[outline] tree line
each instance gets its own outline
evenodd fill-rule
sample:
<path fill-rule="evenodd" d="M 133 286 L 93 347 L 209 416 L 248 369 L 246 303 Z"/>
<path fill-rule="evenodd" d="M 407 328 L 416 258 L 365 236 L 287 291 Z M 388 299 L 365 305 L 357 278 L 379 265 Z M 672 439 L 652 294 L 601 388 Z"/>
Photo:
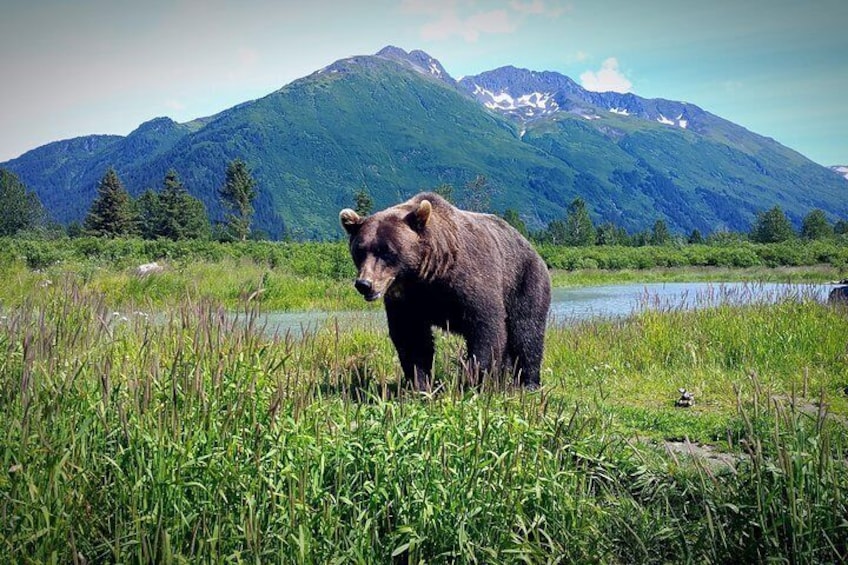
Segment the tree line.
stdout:
<path fill-rule="evenodd" d="M 595 224 L 584 199 L 577 197 L 569 205 L 563 218 L 553 219 L 542 230 L 530 231 L 516 209 L 508 208 L 499 215 L 523 235 L 536 243 L 574 247 L 582 247 L 612 245 L 636 247 L 688 244 L 730 243 L 738 241 L 749 241 L 757 243 L 778 243 L 795 239 L 811 241 L 831 239 L 837 236 L 848 234 L 848 221 L 841 219 L 830 225 L 824 210 L 814 209 L 804 217 L 799 231 L 795 231 L 791 222 L 779 206 L 758 213 L 749 233 L 739 232 L 719 231 L 704 235 L 697 228 L 685 236 L 672 233 L 664 219 L 657 219 L 650 229 L 630 234 L 622 227 L 610 222 Z M 459 199 L 452 184 L 443 184 L 433 189 L 435 193 L 466 210 L 491 213 L 491 200 L 494 193 L 485 176 L 477 175 L 475 179 L 466 183 Z M 362 216 L 372 213 L 373 200 L 365 187 L 354 191 L 354 209 Z"/>
<path fill-rule="evenodd" d="M 146 239 L 166 239 L 175 240 L 208 239 L 214 235 L 219 240 L 246 240 L 252 235 L 253 202 L 256 196 L 256 184 L 246 164 L 240 158 L 228 163 L 224 183 L 217 192 L 227 213 L 223 222 L 212 226 L 204 203 L 189 193 L 174 169 L 168 171 L 159 190 L 147 189 L 135 200 L 127 191 L 114 168 L 110 167 L 98 183 L 95 197 L 82 223 L 73 221 L 67 228 L 67 234 L 72 237 L 85 235 L 111 238 L 137 236 Z M 36 194 L 28 190 L 15 174 L 0 168 L 0 236 L 10 236 L 56 232 L 62 229 L 51 223 Z"/>
<path fill-rule="evenodd" d="M 256 182 L 244 161 L 236 158 L 227 165 L 224 183 L 217 192 L 226 213 L 224 221 L 213 226 L 202 201 L 189 194 L 175 170 L 168 171 L 159 190 L 147 189 L 135 200 L 124 187 L 114 168 L 109 168 L 98 183 L 96 196 L 82 223 L 72 222 L 66 229 L 70 237 L 85 235 L 113 238 L 134 236 L 149 239 L 191 240 L 212 238 L 222 241 L 242 241 L 255 237 L 252 227 Z M 578 196 L 568 206 L 564 217 L 551 220 L 542 230 L 530 231 L 516 210 L 508 208 L 500 215 L 507 222 L 535 243 L 577 247 L 613 245 L 634 247 L 750 241 L 758 243 L 776 243 L 792 240 L 825 240 L 848 234 L 848 220 L 839 220 L 831 225 L 824 211 L 816 208 L 806 215 L 798 232 L 779 206 L 758 213 L 749 232 L 714 232 L 705 236 L 697 228 L 687 235 L 673 234 L 664 219 L 657 219 L 651 228 L 632 234 L 611 222 L 597 224 L 592 220 L 587 203 Z M 62 228 L 51 222 L 36 194 L 30 190 L 10 171 L 0 169 L 0 236 L 39 235 L 63 232 Z M 493 190 L 484 176 L 479 175 L 465 185 L 459 206 L 473 211 L 490 212 Z M 353 205 L 360 215 L 370 215 L 375 204 L 366 187 L 353 192 Z M 456 201 L 453 185 L 443 183 L 432 190 L 452 202 Z"/>
<path fill-rule="evenodd" d="M 758 213 L 749 232 L 716 231 L 705 236 L 696 228 L 686 236 L 673 234 L 664 219 L 657 219 L 651 229 L 629 234 L 625 229 L 610 222 L 595 225 L 589 214 L 586 202 L 578 196 L 569 205 L 564 219 L 553 219 L 544 230 L 533 233 L 529 233 L 515 210 L 508 210 L 502 215 L 506 221 L 539 243 L 580 247 L 599 245 L 642 246 L 661 246 L 673 244 L 697 244 L 724 243 L 747 240 L 756 243 L 777 243 L 798 239 L 809 241 L 831 239 L 848 233 L 848 222 L 840 219 L 831 225 L 822 209 L 813 209 L 803 219 L 801 227 L 797 232 L 779 205 Z"/>
<path fill-rule="evenodd" d="M 136 200 L 131 197 L 121 182 L 114 168 L 109 168 L 97 187 L 97 194 L 82 224 L 69 226 L 69 235 L 87 235 L 111 237 L 138 236 L 144 239 L 156 239 L 161 238 L 174 240 L 197 239 L 209 239 L 213 230 L 204 203 L 189 193 L 174 169 L 166 173 L 160 190 L 146 189 Z M 216 227 L 216 238 L 224 240 L 245 240 L 251 235 L 251 223 L 254 210 L 252 203 L 256 196 L 255 181 L 244 162 L 237 158 L 228 164 L 223 185 L 218 192 L 221 201 L 227 211 L 224 223 Z"/>

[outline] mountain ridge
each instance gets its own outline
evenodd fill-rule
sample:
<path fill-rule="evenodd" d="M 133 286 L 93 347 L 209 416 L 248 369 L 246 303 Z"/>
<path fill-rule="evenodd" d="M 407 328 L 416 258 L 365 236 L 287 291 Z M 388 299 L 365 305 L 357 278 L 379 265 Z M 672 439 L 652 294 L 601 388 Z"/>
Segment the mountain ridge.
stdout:
<path fill-rule="evenodd" d="M 338 236 L 337 210 L 350 204 L 354 190 L 367 187 L 377 206 L 390 205 L 422 189 L 451 183 L 462 201 L 464 185 L 481 173 L 489 180 L 495 212 L 514 207 L 533 229 L 562 216 L 570 201 L 579 195 L 588 201 L 595 222 L 613 221 L 631 230 L 648 229 L 656 219 L 665 219 L 675 231 L 747 228 L 757 211 L 779 204 L 796 224 L 811 207 L 821 207 L 832 217 L 848 217 L 843 184 L 830 170 L 775 142 L 686 102 L 642 98 L 632 94 L 588 92 L 564 74 L 505 66 L 455 81 L 438 61 L 423 51 L 387 46 L 375 54 L 342 58 L 261 98 L 182 124 L 164 117 L 146 121 L 127 136 L 94 136 L 50 143 L 0 165 L 17 173 L 61 223 L 81 219 L 107 166 L 114 166 L 132 195 L 160 185 L 166 170 L 176 168 L 188 189 L 205 203 L 213 218 L 223 216 L 217 196 L 228 160 L 241 157 L 251 166 L 258 181 L 256 227 L 274 237 L 322 238 Z"/>

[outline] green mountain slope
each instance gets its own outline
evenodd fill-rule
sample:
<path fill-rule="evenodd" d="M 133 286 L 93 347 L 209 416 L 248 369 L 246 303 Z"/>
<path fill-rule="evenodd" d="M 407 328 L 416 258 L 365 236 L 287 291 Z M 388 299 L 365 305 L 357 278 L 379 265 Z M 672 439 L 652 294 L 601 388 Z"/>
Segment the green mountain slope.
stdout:
<path fill-rule="evenodd" d="M 747 229 L 756 211 L 778 204 L 797 222 L 812 208 L 823 208 L 833 217 L 848 217 L 845 180 L 782 146 L 691 106 L 693 128 L 684 129 L 607 111 L 603 95 L 579 102 L 597 114 L 590 120 L 573 111 L 559 112 L 526 122 L 486 109 L 422 52 L 407 53 L 394 48 L 380 54 L 341 60 L 265 97 L 188 124 L 177 124 L 164 117 L 147 123 L 126 137 L 95 136 L 51 144 L 0 165 L 17 173 L 25 184 L 35 190 L 57 221 L 81 220 L 94 196 L 96 184 L 108 166 L 114 166 L 132 195 L 160 185 L 167 169 L 175 169 L 191 193 L 203 200 L 214 219 L 222 216 L 217 194 L 228 162 L 238 156 L 249 164 L 259 185 L 255 227 L 273 237 L 338 238 L 337 210 L 352 204 L 354 191 L 366 187 L 379 208 L 395 203 L 421 190 L 449 183 L 461 203 L 465 184 L 483 174 L 493 192 L 492 210 L 517 209 L 531 227 L 537 228 L 563 215 L 568 204 L 579 194 L 588 202 L 597 222 L 611 220 L 632 230 L 649 228 L 657 218 L 665 218 L 673 230 Z M 670 111 L 675 103 L 664 101 L 653 105 Z"/>

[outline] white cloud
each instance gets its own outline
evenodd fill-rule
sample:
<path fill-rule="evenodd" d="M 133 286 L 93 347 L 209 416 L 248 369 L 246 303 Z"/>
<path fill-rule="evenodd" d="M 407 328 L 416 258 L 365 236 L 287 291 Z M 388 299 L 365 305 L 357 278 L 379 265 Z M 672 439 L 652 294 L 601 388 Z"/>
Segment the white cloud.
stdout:
<path fill-rule="evenodd" d="M 556 17 L 572 9 L 571 4 L 556 0 L 505 0 L 484 3 L 488 10 L 482 11 L 482 4 L 472 0 L 401 0 L 400 7 L 402 12 L 416 16 L 423 16 L 428 20 L 420 26 L 421 37 L 426 40 L 445 40 L 454 37 L 459 37 L 470 43 L 476 42 L 481 36 L 489 34 L 507 34 L 515 32 L 528 18 Z"/>
<path fill-rule="evenodd" d="M 515 30 L 515 24 L 510 21 L 509 15 L 503 10 L 496 10 L 492 11 L 476 13 L 463 17 L 456 11 L 448 11 L 441 13 L 437 19 L 427 23 L 421 27 L 421 35 L 424 40 L 442 40 L 457 36 L 461 37 L 468 42 L 476 42 L 482 34 L 490 34 L 509 33 Z"/>
<path fill-rule="evenodd" d="M 630 91 L 632 84 L 622 73 L 618 67 L 618 62 L 616 58 L 610 57 L 604 61 L 598 71 L 586 71 L 580 75 L 580 80 L 582 85 L 586 90 L 598 92 L 606 92 L 611 91 L 624 93 Z"/>
<path fill-rule="evenodd" d="M 531 14 L 541 14 L 545 12 L 545 2 L 542 0 L 533 0 L 527 3 L 522 2 L 518 0 L 514 0 L 510 2 L 510 7 L 517 12 Z"/>
<path fill-rule="evenodd" d="M 172 111 L 182 111 L 186 109 L 186 105 L 182 102 L 178 100 L 174 99 L 169 99 L 164 102 L 164 107 Z"/>
<path fill-rule="evenodd" d="M 514 11 L 520 14 L 537 15 L 557 18 L 564 13 L 574 10 L 572 2 L 565 2 L 561 0 L 531 0 L 527 1 L 517 0 L 513 0 L 509 2 L 509 7 Z"/>

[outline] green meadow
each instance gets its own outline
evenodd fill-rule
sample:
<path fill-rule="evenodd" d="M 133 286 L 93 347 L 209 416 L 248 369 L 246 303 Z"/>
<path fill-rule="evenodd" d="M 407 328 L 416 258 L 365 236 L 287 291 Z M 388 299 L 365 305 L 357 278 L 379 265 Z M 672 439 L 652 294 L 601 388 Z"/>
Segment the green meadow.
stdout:
<path fill-rule="evenodd" d="M 399 381 L 400 369 L 384 326 L 366 322 L 343 327 L 330 322 L 301 333 L 269 334 L 260 315 L 266 311 L 365 308 L 350 286 L 352 271 L 344 244 L 173 244 L 133 241 L 7 242 L 0 251 L 0 561 L 12 563 L 248 563 L 614 563 L 845 562 L 848 549 L 848 311 L 795 293 L 744 306 L 712 305 L 697 310 L 657 309 L 628 317 L 551 326 L 547 335 L 542 390 L 530 393 L 489 384 L 476 391 L 458 386 L 463 344 L 451 336 L 439 334 L 435 372 L 443 386 L 434 395 L 417 394 Z M 643 267 L 629 265 L 631 250 L 618 251 L 620 266 L 555 264 L 574 250 L 543 249 L 557 286 L 628 281 L 682 280 L 821 281 L 845 277 L 844 249 L 790 251 L 744 247 L 760 259 L 752 264 L 658 263 L 659 249 Z M 139 277 L 136 266 L 156 259 L 163 272 Z M 675 407 L 681 387 L 695 395 L 692 407 Z"/>

